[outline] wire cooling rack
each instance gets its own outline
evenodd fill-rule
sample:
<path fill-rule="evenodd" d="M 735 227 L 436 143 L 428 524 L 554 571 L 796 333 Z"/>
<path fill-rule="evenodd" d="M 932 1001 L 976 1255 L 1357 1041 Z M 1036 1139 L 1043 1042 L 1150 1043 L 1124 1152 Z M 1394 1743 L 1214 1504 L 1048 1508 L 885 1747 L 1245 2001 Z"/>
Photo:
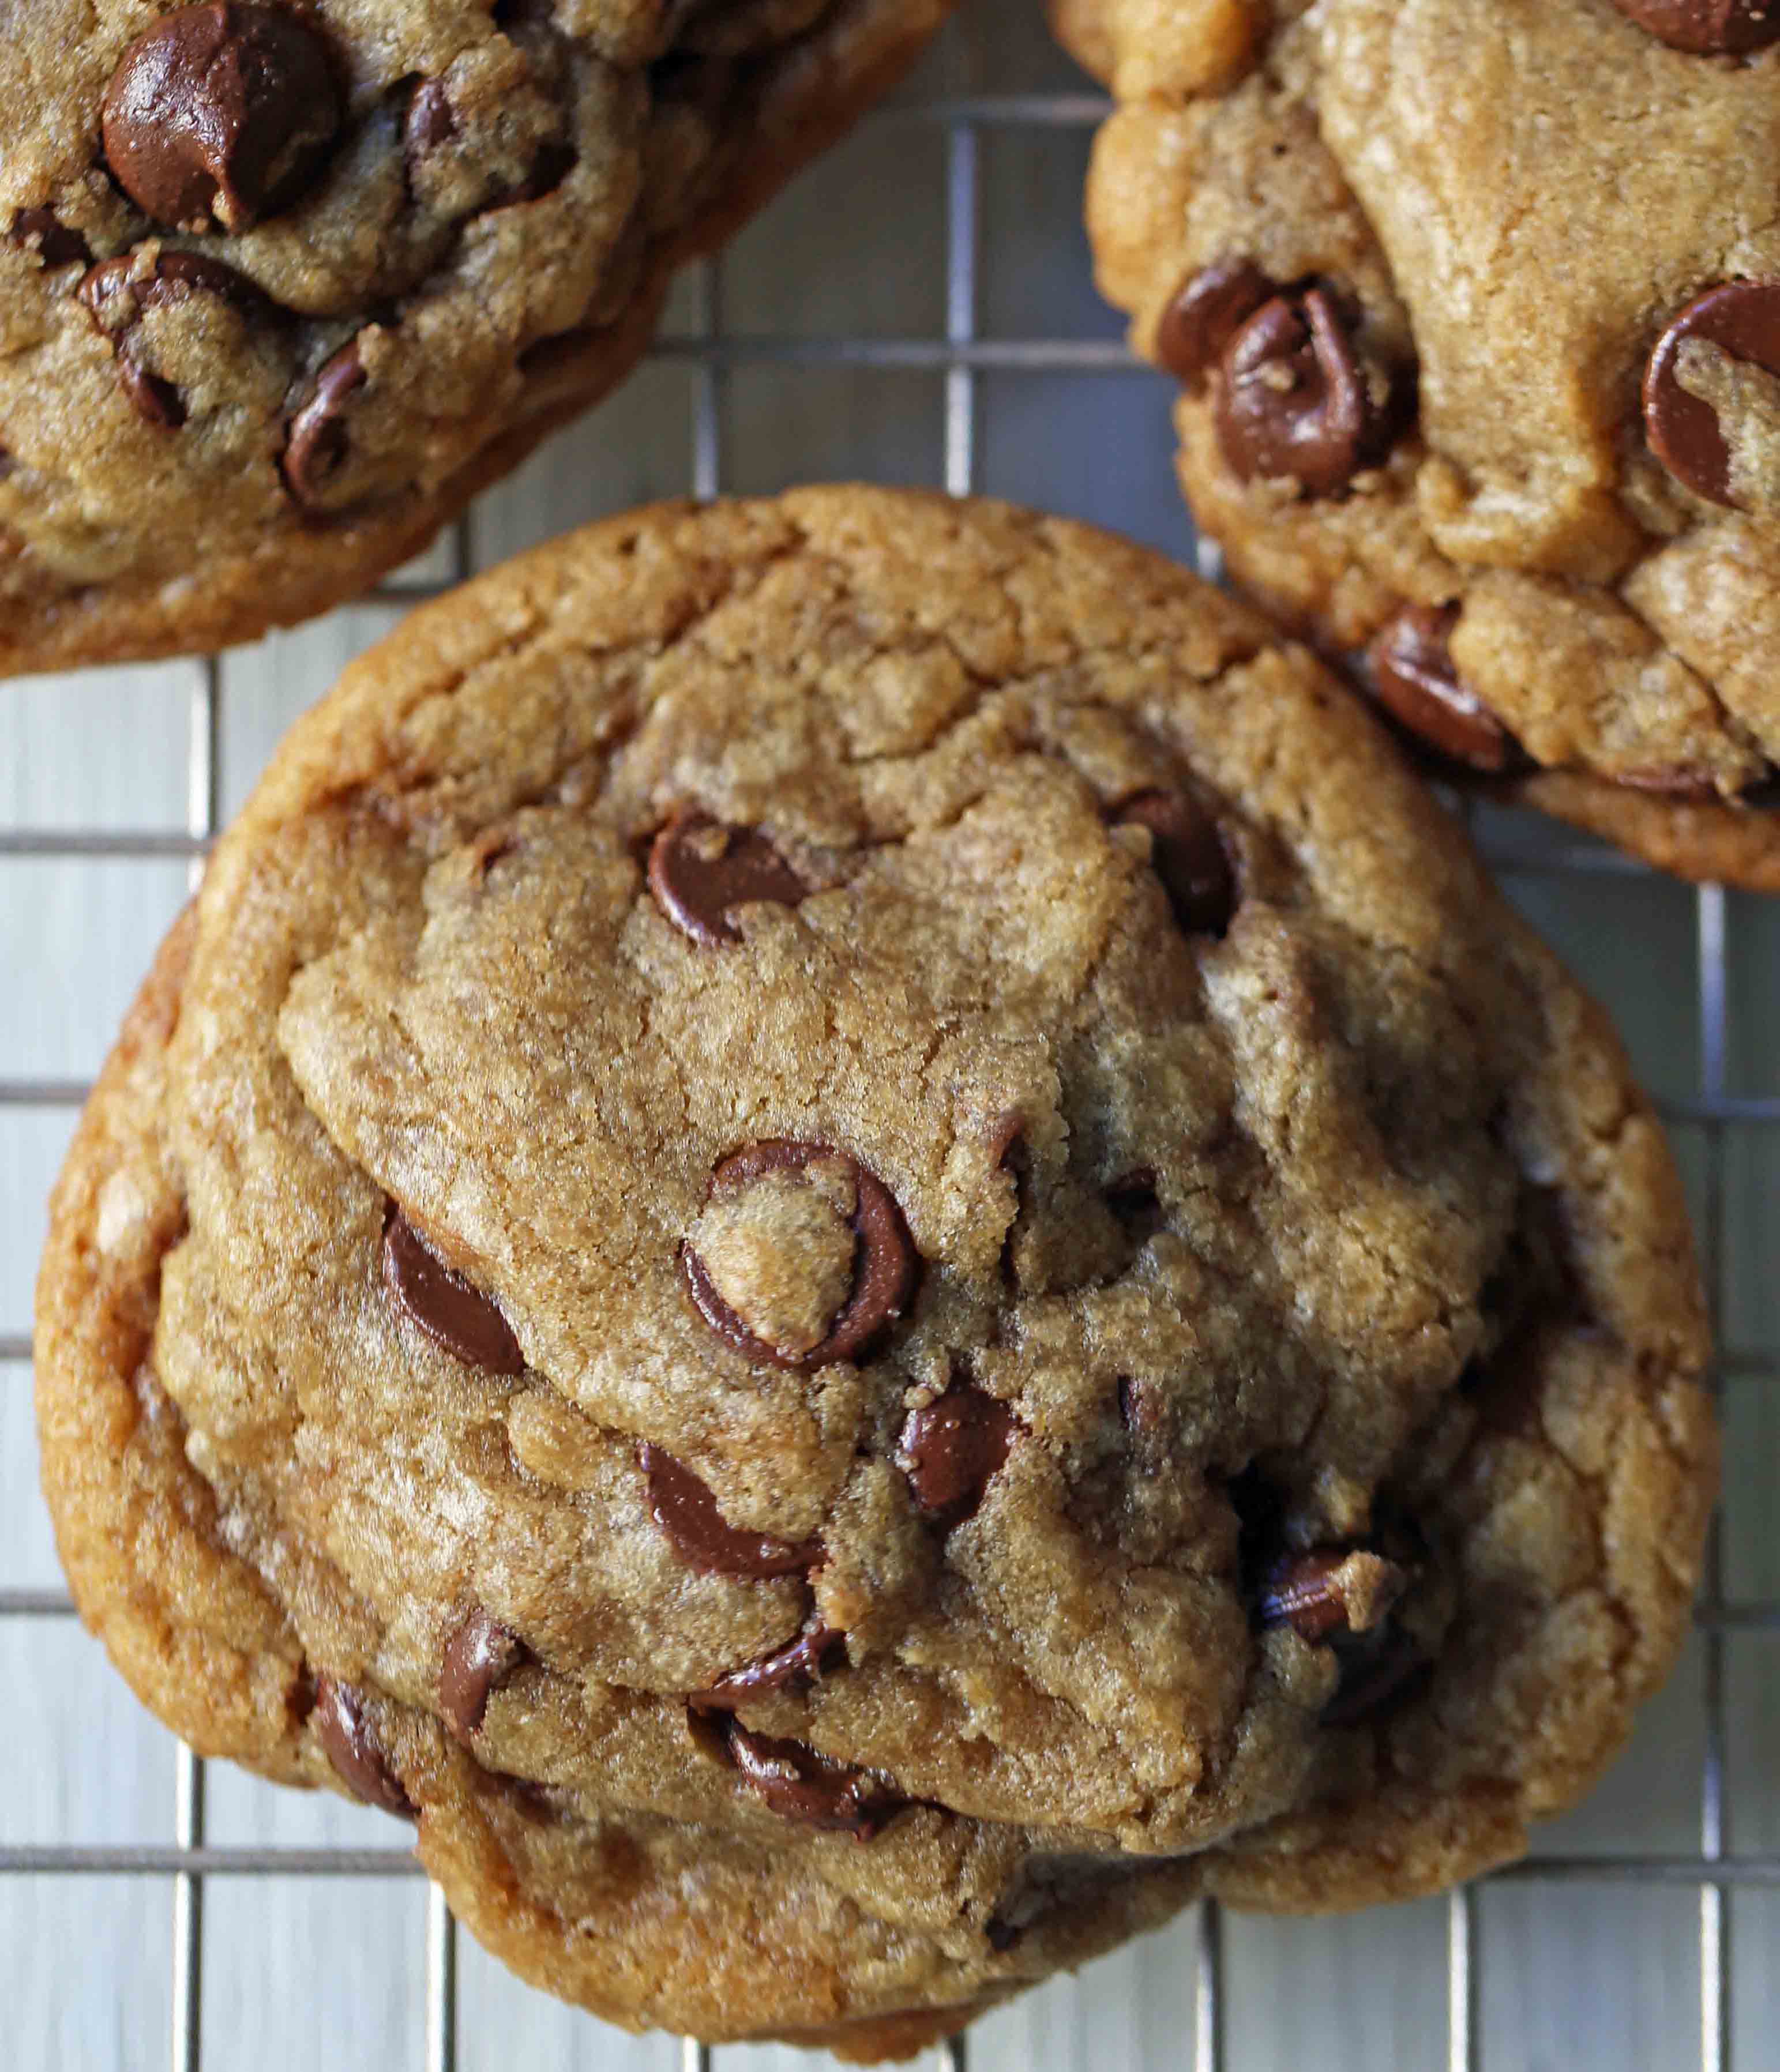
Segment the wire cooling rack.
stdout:
<path fill-rule="evenodd" d="M 1733 1442 L 1731 1507 L 1714 1529 L 1694 1648 L 1597 1807 L 1554 1829 L 1529 1860 L 1441 1902 L 1349 1923 L 1245 1926 L 1208 1904 L 1138 1957 L 1113 1958 L 930 2056 L 956 2072 L 1179 2067 L 1213 2072 L 1364 2062 L 1478 2072 L 1498 2065 L 1729 2069 L 1780 2066 L 1780 2007 L 1768 1960 L 1780 1930 L 1780 1781 L 1771 1637 L 1780 1633 L 1780 1568 L 1760 1473 L 1776 1437 L 1780 1323 L 1762 1268 L 1780 1091 L 1761 1032 L 1780 1005 L 1780 931 L 1762 903 L 1657 880 L 1614 853 L 1516 816 L 1480 815 L 1479 835 L 1513 893 L 1622 1017 L 1683 1157 L 1721 1338 L 1720 1385 Z M 750 310 L 731 323 L 722 265 L 694 269 L 651 364 L 680 399 L 626 421 L 624 440 L 678 443 L 678 459 L 639 487 L 768 488 L 804 474 L 878 473 L 1020 495 L 1190 549 L 1167 473 L 1166 389 L 1137 368 L 1091 296 L 1072 199 L 1103 104 L 1040 50 L 1032 25 L 985 10 L 955 27 L 914 89 L 868 125 L 853 184 L 865 200 L 851 261 L 821 230 L 821 202 L 782 203 L 726 262 Z M 106 2019 L 73 2026 L 56 2003 L 18 2030 L 46 2065 L 218 2072 L 273 2061 L 207 2018 L 207 1925 L 245 1881 L 421 1879 L 412 1855 L 389 1844 L 217 1841 L 206 1830 L 217 1780 L 183 1746 L 175 1754 L 170 1840 L 57 1839 L 66 1780 L 28 1778 L 29 1840 L 0 1827 L 0 1901 L 54 1880 L 129 1881 L 163 1897 L 172 1959 L 163 1996 L 171 2041 L 122 1984 L 88 1980 L 78 1990 L 115 2000 Z M 158 693 L 184 702 L 183 824 L 34 817 L 34 721 L 0 691 L 0 815 L 11 763 L 13 817 L 0 825 L 0 919 L 18 999 L 69 985 L 80 954 L 26 915 L 44 871 L 97 870 L 116 899 L 118 870 L 197 877 L 231 797 L 229 741 L 243 707 L 242 782 L 266 733 L 254 652 L 153 672 Z M 411 602 L 561 524 L 627 501 L 631 479 L 573 480 L 598 430 L 569 434 L 427 560 L 376 594 L 380 615 L 336 615 L 343 656 Z M 0 1235 L 35 1239 L 56 1116 L 71 1128 L 85 1080 L 6 1071 L 17 1044 L 0 1001 L 0 1127 L 20 1123 L 38 1150 L 0 1134 Z M 401 2061 L 446 2072 L 492 2062 L 464 2038 L 457 1931 L 437 1889 L 428 1887 Z M 574 2063 L 737 2072 L 771 2054 L 625 2041 L 602 2029 Z M 0 1638 L 72 1617 L 64 1590 L 0 1574 Z M 909 263 L 898 294 L 919 320 L 852 330 L 821 324 L 825 293 L 884 310 L 883 275 Z M 288 685 L 280 719 L 328 682 L 296 635 L 269 643 Z M 28 1322 L 0 1309 L 0 1370 L 15 1401 L 28 1382 Z M 0 1941 L 0 1977 L 15 2005 L 43 1989 L 16 1939 Z M 28 1486 L 28 1420 L 12 1413 L 1 1435 L 8 1490 Z M 310 1980 L 298 1962 L 296 1992 L 267 2016 L 267 2034 L 303 2027 Z M 824 430 L 812 430 L 805 386 L 839 376 Z M 1749 1838 L 1733 1849 L 1731 1780 L 1743 1774 Z M 345 2068 L 392 2062 L 385 2041 L 331 2054 Z M 845 276 L 799 270 L 812 248 Z M 776 302 L 763 304 L 756 276 L 778 268 Z M 1309 1981 L 1297 2025 L 1277 2012 Z M 937 403 L 938 439 L 911 428 Z M 91 1745 L 72 1760 L 103 1766 L 107 1749 Z M 80 1037 L 94 1058 L 109 1022 Z M 67 726 L 91 727 L 72 692 Z"/>

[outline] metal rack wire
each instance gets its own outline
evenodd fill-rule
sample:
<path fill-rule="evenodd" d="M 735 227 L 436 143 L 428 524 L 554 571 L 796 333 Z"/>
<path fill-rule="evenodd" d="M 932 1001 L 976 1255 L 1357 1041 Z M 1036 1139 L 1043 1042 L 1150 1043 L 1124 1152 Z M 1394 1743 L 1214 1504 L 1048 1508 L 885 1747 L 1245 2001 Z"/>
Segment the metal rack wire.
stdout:
<path fill-rule="evenodd" d="M 987 372 L 1087 375 L 1129 368 L 1123 345 L 1099 340 L 985 339 L 979 335 L 980 158 L 985 134 L 998 129 L 1082 129 L 1100 121 L 1105 105 L 1091 95 L 1050 94 L 908 101 L 877 119 L 939 125 L 945 141 L 946 273 L 943 336 L 775 338 L 732 335 L 723 326 L 721 268 L 711 262 L 697 269 L 692 327 L 658 342 L 657 360 L 691 364 L 690 478 L 695 494 L 714 495 L 723 485 L 727 393 L 733 371 L 750 363 L 927 370 L 943 375 L 943 476 L 948 491 L 965 495 L 978 486 L 979 380 Z M 1543 1856 L 1498 1875 L 1503 1881 L 1686 1888 L 1698 1893 L 1700 2072 L 1732 2072 L 1729 1896 L 1737 1887 L 1780 1888 L 1780 1853 L 1731 1853 L 1726 1745 L 1725 1641 L 1733 1633 L 1780 1633 L 1780 1601 L 1727 1601 L 1724 1552 L 1715 1527 L 1701 1605 L 1705 1728 L 1697 1853 Z M 205 1764 L 183 1746 L 177 1755 L 171 1845 L 0 1847 L 0 1877 L 95 1874 L 167 1881 L 171 1911 L 171 2064 L 176 2072 L 198 2072 L 205 2062 L 202 1994 L 207 1885 L 216 1877 L 419 1877 L 419 1864 L 405 1849 L 219 1847 L 206 1842 Z M 1723 1281 L 1726 1153 L 1732 1133 L 1780 1124 L 1780 1099 L 1737 1097 L 1726 1076 L 1727 906 L 1723 890 L 1708 886 L 1696 895 L 1700 1074 L 1696 1094 L 1667 1104 L 1666 1120 L 1698 1132 L 1704 1157 L 1701 1248 L 1715 1303 Z M 212 656 L 191 664 L 184 832 L 111 828 L 0 830 L 0 858 L 187 861 L 194 882 L 219 826 L 223 672 Z M 1447 2010 L 1443 2059 L 1448 2072 L 1479 2072 L 1484 2061 L 1478 1896 L 1470 1889 L 1451 1895 L 1446 1915 Z M 457 1930 L 435 1887 L 425 1906 L 425 2072 L 454 2072 L 458 2064 Z M 1223 1922 L 1215 1904 L 1205 1905 L 1197 1918 L 1194 2041 L 1197 2072 L 1235 2072 L 1227 2045 Z M 1594 874 L 1637 870 L 1615 853 L 1561 840 L 1527 847 L 1497 845 L 1494 861 L 1525 872 Z M 0 1079 L 0 1108 L 73 1107 L 86 1090 L 72 1079 Z M 0 1587 L 0 1619 L 65 1619 L 73 1607 L 61 1591 Z M 1732 1349 L 1720 1361 L 1720 1376 L 1772 1379 L 1780 1372 L 1774 1353 Z M 29 1360 L 24 1321 L 2 1318 L 0 1361 Z M 683 2072 L 720 2072 L 728 2053 L 688 2041 Z M 461 579 L 472 562 L 467 522 L 455 529 L 452 576 Z M 970 2045 L 960 2040 L 940 2054 L 951 2072 L 966 2072 Z M 397 582 L 376 593 L 384 602 L 408 602 L 425 590 Z"/>

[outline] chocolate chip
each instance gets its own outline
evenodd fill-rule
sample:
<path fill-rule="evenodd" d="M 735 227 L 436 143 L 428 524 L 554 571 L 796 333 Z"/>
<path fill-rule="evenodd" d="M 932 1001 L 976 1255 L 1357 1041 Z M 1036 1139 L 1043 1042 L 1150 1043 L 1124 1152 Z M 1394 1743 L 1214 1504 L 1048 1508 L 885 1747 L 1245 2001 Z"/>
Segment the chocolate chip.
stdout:
<path fill-rule="evenodd" d="M 1655 766 L 1612 773 L 1612 781 L 1616 784 L 1678 801 L 1704 802 L 1713 800 L 1720 796 L 1716 785 L 1708 774 L 1683 766 Z"/>
<path fill-rule="evenodd" d="M 1307 1644 L 1333 1647 L 1339 1665 L 1340 1684 L 1321 1716 L 1326 1725 L 1352 1725 L 1380 1707 L 1424 1665 L 1420 1645 L 1390 1615 L 1412 1578 L 1408 1568 L 1368 1550 L 1321 1548 L 1281 1557 L 1267 1568 L 1257 1594 L 1257 1615 L 1262 1626 L 1289 1625 Z"/>
<path fill-rule="evenodd" d="M 417 1230 L 393 1203 L 386 1215 L 383 1248 L 384 1278 L 388 1290 L 408 1317 L 440 1346 L 466 1364 L 504 1375 L 523 1374 L 526 1362 L 514 1333 L 493 1301 L 438 1257 Z"/>
<path fill-rule="evenodd" d="M 16 246 L 37 252 L 46 270 L 76 264 L 87 265 L 91 260 L 90 249 L 83 234 L 61 224 L 51 208 L 40 207 L 25 209 L 14 216 L 6 234 L 8 241 Z"/>
<path fill-rule="evenodd" d="M 219 298 L 247 314 L 270 315 L 273 306 L 254 285 L 224 263 L 200 254 L 163 249 L 145 267 L 138 253 L 122 254 L 95 265 L 81 282 L 77 294 L 113 347 L 120 382 L 142 418 L 164 429 L 178 430 L 187 419 L 187 401 L 176 385 L 143 365 L 136 327 L 143 314 L 206 295 Z"/>
<path fill-rule="evenodd" d="M 228 3 L 187 6 L 162 16 L 127 50 L 104 96 L 101 120 L 106 158 L 121 187 L 143 212 L 159 223 L 188 228 L 220 226 L 237 234 L 294 201 L 319 173 L 341 127 L 345 109 L 322 39 L 306 19 L 290 8 Z"/>
<path fill-rule="evenodd" d="M 460 1741 L 469 1744 L 481 1729 L 491 1694 L 503 1687 L 527 1658 L 529 1651 L 517 1635 L 494 1620 L 483 1607 L 474 1607 L 450 1635 L 443 1652 L 439 1690 L 441 1711 L 448 1725 Z"/>
<path fill-rule="evenodd" d="M 356 338 L 337 351 L 321 368 L 310 396 L 292 419 L 280 466 L 286 487 L 295 503 L 306 512 L 318 512 L 324 509 L 327 489 L 346 461 L 349 446 L 348 415 L 351 397 L 368 382 Z"/>
<path fill-rule="evenodd" d="M 973 1515 L 988 1482 L 1006 1461 L 1019 1422 L 1005 1404 L 968 1383 L 956 1383 L 938 1400 L 913 1412 L 905 1423 L 898 1444 L 902 1466 L 918 1505 L 925 1514 L 954 1526 Z"/>
<path fill-rule="evenodd" d="M 367 1713 L 364 1692 L 324 1674 L 317 1679 L 315 1703 L 312 1716 L 318 1736 L 336 1772 L 356 1796 L 367 1803 L 403 1818 L 417 1820 L 418 1813 Z"/>
<path fill-rule="evenodd" d="M 1287 1624 L 1305 1642 L 1316 1645 L 1336 1634 L 1370 1632 L 1383 1620 L 1410 1581 L 1408 1572 L 1396 1564 L 1364 1550 L 1324 1548 L 1288 1556 L 1272 1565 L 1260 1593 L 1258 1611 L 1262 1626 Z"/>
<path fill-rule="evenodd" d="M 712 1329 L 748 1357 L 783 1367 L 808 1369 L 861 1357 L 900 1316 L 913 1293 L 918 1257 L 895 1199 L 879 1179 L 858 1161 L 822 1144 L 767 1140 L 733 1153 L 720 1163 L 712 1175 L 711 1194 L 739 1191 L 765 1174 L 779 1170 L 800 1170 L 816 1160 L 844 1161 L 850 1170 L 857 1197 L 853 1223 L 857 1240 L 853 1291 L 819 1344 L 795 1354 L 767 1344 L 754 1333 L 719 1293 L 697 1253 L 688 1244 L 681 1248 L 682 1268 L 692 1298 Z"/>
<path fill-rule="evenodd" d="M 1512 738 L 1478 697 L 1461 683 L 1451 659 L 1448 641 L 1458 616 L 1457 608 L 1408 605 L 1401 608 L 1376 635 L 1367 652 L 1374 689 L 1379 701 L 1403 726 L 1443 754 L 1476 770 L 1498 774 L 1507 767 L 1515 752 Z"/>
<path fill-rule="evenodd" d="M 1622 14 L 1675 49 L 1693 54 L 1745 54 L 1780 40 L 1780 0 L 1614 0 Z"/>
<path fill-rule="evenodd" d="M 1693 340 L 1780 378 L 1780 280 L 1736 282 L 1712 289 L 1687 305 L 1666 329 L 1651 356 L 1642 385 L 1644 420 L 1650 446 L 1671 474 L 1688 488 L 1709 501 L 1734 508 L 1733 457 L 1712 403 L 1682 385 L 1682 349 Z"/>
<path fill-rule="evenodd" d="M 421 82 L 411 99 L 404 126 L 405 151 L 409 162 L 449 142 L 457 133 L 457 121 L 448 92 L 442 80 L 434 80 Z"/>
<path fill-rule="evenodd" d="M 1172 299 L 1159 323 L 1155 338 L 1155 354 L 1161 365 L 1191 391 L 1199 391 L 1238 330 L 1277 292 L 1277 286 L 1248 259 L 1219 261 L 1190 276 Z"/>
<path fill-rule="evenodd" d="M 862 1841 L 869 1840 L 909 1802 L 883 1779 L 837 1762 L 797 1741 L 774 1739 L 750 1733 L 733 1720 L 727 1724 L 728 1755 L 744 1779 L 776 1814 L 824 1830 L 849 1833 Z"/>
<path fill-rule="evenodd" d="M 1235 881 L 1218 824 L 1198 804 L 1182 791 L 1156 789 L 1142 791 L 1128 799 L 1116 812 L 1116 824 L 1144 826 L 1152 835 L 1150 861 L 1169 898 L 1176 920 L 1183 932 L 1222 936 L 1227 928 L 1236 899 Z"/>
<path fill-rule="evenodd" d="M 689 1565 L 703 1572 L 746 1580 L 764 1580 L 804 1574 L 822 1560 L 820 1541 L 793 1544 L 733 1527 L 724 1519 L 710 1490 L 677 1459 L 655 1445 L 646 1443 L 640 1449 L 639 1462 L 647 1482 L 652 1514 L 677 1552 Z"/>
<path fill-rule="evenodd" d="M 725 826 L 702 812 L 689 808 L 679 811 L 656 837 L 648 856 L 648 881 L 655 898 L 673 924 L 697 943 L 713 948 L 740 941 L 740 932 L 729 917 L 734 910 L 748 904 L 764 902 L 795 906 L 807 896 L 809 889 L 766 836 L 755 828 Z"/>
<path fill-rule="evenodd" d="M 752 1665 L 721 1678 L 709 1689 L 694 1695 L 689 1702 L 706 1709 L 721 1710 L 739 1706 L 758 1695 L 795 1684 L 806 1684 L 819 1677 L 827 1663 L 844 1646 L 845 1634 L 813 1619 L 795 1641 Z"/>
<path fill-rule="evenodd" d="M 1230 341 L 1221 361 L 1215 409 L 1215 424 L 1224 458 L 1243 480 L 1293 479 L 1312 496 L 1331 496 L 1345 487 L 1382 444 L 1386 421 L 1334 300 L 1327 290 L 1315 288 L 1275 297 L 1250 317 Z"/>

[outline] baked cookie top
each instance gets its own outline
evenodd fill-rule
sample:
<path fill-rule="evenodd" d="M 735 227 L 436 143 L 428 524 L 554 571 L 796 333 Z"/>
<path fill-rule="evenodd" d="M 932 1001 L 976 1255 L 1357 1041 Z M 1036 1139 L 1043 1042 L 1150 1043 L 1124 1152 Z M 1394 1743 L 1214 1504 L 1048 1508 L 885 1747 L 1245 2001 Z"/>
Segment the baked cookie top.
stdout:
<path fill-rule="evenodd" d="M 1138 347 L 1179 378 L 1182 481 L 1241 582 L 1364 668 L 1381 702 L 1453 769 L 1512 785 L 1676 868 L 1780 889 L 1780 822 L 1730 804 L 1765 794 L 1780 744 L 1780 12 L 1766 5 L 1623 0 L 1057 0 L 1065 39 L 1113 86 L 1121 104 L 1098 140 L 1087 208 L 1103 288 L 1133 315 Z"/>
<path fill-rule="evenodd" d="M 405 557 L 550 428 L 610 388 L 643 351 L 675 265 L 724 235 L 890 81 L 939 23 L 947 0 L 240 0 L 166 8 L 134 0 L 39 0 L 9 16 L 0 70 L 0 672 L 218 646 L 327 608 Z"/>
<path fill-rule="evenodd" d="M 145 1699 L 199 1745 L 419 1815 L 421 1849 L 471 1925 L 528 1973 L 612 2015 L 726 2036 L 835 2028 L 927 2008 L 942 2026 L 1207 1888 L 1260 1905 L 1326 1906 L 1424 1890 L 1517 1850 L 1528 1817 L 1568 1801 L 1610 1756 L 1683 1632 L 1713 1474 L 1700 1289 L 1663 1137 L 1600 1017 L 1487 885 L 1466 844 L 1353 698 L 1239 605 L 1120 541 L 991 504 L 845 487 L 619 518 L 529 555 L 414 616 L 295 728 L 221 845 L 84 1121 L 55 1204 L 36 1343 L 48 1494 L 77 1598 Z"/>

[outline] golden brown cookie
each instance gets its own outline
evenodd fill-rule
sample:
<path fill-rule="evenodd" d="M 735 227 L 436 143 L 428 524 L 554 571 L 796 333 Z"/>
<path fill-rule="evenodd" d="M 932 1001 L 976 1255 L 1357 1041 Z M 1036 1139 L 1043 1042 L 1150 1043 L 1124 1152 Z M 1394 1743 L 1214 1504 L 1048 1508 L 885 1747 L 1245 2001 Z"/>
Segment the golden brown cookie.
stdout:
<path fill-rule="evenodd" d="M 1220 542 L 1239 582 L 1349 665 L 1391 714 L 1456 777 L 1573 820 L 1679 873 L 1780 891 L 1780 828 L 1772 782 L 1780 750 L 1780 9 L 1725 0 L 1054 0 L 1059 31 L 1119 100 L 1096 148 L 1087 211 L 1102 288 L 1132 315 L 1137 347 L 1179 380 L 1180 474 L 1198 523 Z"/>
<path fill-rule="evenodd" d="M 641 355 L 676 266 L 718 243 L 896 78 L 939 25 L 949 0 L 240 0 L 166 8 L 132 0 L 38 0 L 9 16 L 0 66 L 0 674 L 220 647 L 327 609 L 403 561 L 555 426 L 603 395 Z"/>
<path fill-rule="evenodd" d="M 1355 700 L 1245 610 L 1159 558 L 1102 534 L 989 504 L 840 487 L 622 517 L 529 555 L 411 618 L 289 736 L 168 943 L 92 1099 L 55 1198 L 35 1339 L 46 1485 L 77 1601 L 142 1697 L 197 1747 L 416 1819 L 419 1851 L 467 1925 L 524 1975 L 614 2020 L 729 2037 L 814 2037 L 862 2058 L 911 2049 L 1207 1893 L 1268 1908 L 1334 1908 L 1423 1893 L 1511 1856 L 1609 1761 L 1683 1634 L 1715 1473 L 1700 1286 L 1664 1141 L 1602 1019 L 1490 888 L 1468 848 Z"/>

